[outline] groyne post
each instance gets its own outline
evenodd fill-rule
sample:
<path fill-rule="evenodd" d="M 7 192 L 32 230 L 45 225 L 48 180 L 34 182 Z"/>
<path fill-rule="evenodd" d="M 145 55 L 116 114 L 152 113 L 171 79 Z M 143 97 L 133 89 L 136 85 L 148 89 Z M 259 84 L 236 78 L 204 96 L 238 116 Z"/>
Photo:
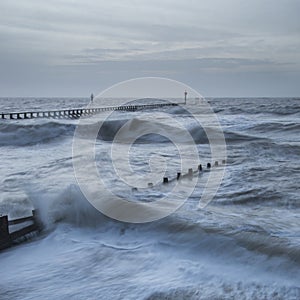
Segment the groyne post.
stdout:
<path fill-rule="evenodd" d="M 8 216 L 1 216 L 0 219 L 0 249 L 3 249 L 11 246 L 11 241 L 9 233 L 8 220 Z"/>
<path fill-rule="evenodd" d="M 33 221 L 35 225 L 39 232 L 40 231 L 43 229 L 43 224 L 39 215 L 39 211 L 37 210 L 32 210 Z"/>

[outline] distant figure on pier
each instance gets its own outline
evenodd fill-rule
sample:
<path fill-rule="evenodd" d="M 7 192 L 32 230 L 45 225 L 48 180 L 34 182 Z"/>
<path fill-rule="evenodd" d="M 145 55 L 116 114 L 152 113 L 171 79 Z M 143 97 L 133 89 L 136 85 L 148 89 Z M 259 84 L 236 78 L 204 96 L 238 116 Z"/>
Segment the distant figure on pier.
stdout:
<path fill-rule="evenodd" d="M 187 97 L 187 91 L 185 89 L 184 96 L 185 103 L 186 105 Z"/>
<path fill-rule="evenodd" d="M 92 103 L 94 98 L 93 92 L 90 97 L 91 101 Z"/>

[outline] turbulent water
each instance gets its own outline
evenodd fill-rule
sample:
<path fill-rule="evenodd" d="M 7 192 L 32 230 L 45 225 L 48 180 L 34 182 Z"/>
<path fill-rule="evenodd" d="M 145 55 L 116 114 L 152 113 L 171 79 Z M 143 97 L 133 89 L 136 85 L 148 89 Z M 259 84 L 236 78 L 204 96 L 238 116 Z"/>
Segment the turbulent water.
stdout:
<path fill-rule="evenodd" d="M 0 299 L 254 299 L 300 299 L 300 201 L 299 197 L 300 169 L 300 99 L 292 98 L 228 99 L 209 99 L 209 102 L 222 125 L 227 147 L 227 159 L 223 181 L 213 201 L 201 210 L 198 205 L 208 172 L 192 180 L 198 180 L 195 190 L 183 206 L 173 214 L 158 221 L 142 224 L 125 223 L 113 220 L 96 211 L 84 197 L 74 175 L 73 161 L 83 159 L 72 155 L 72 143 L 78 120 L 64 119 L 0 120 L 1 187 L 0 202 L 0 213 L 13 218 L 30 215 L 32 208 L 38 209 L 45 228 L 43 233 L 0 253 L 0 266 L 1 272 Z M 162 112 L 186 125 L 195 141 L 204 167 L 211 160 L 208 139 L 204 131 L 193 123 L 192 117 L 183 106 L 131 112 L 114 112 L 101 128 L 96 139 L 96 165 L 107 186 L 127 200 L 152 202 L 168 193 L 167 187 L 159 184 L 152 189 L 133 190 L 121 181 L 115 180 L 109 149 L 116 133 L 126 123 L 130 122 L 130 128 L 148 128 L 158 123 L 165 131 L 173 131 L 172 125 L 164 125 Z M 154 154 L 164 159 L 170 177 L 178 171 L 178 153 L 174 144 L 160 135 L 141 136 L 131 148 L 133 171 L 142 174 L 149 172 L 149 157 Z M 0 112 L 25 111 L 80 107 L 87 105 L 87 99 L 41 99 L 1 98 L 0 103 Z M 90 118 L 86 127 L 87 136 L 79 137 L 88 144 L 88 129 L 101 123 L 101 114 Z M 196 102 L 189 105 L 190 110 L 201 117 Z M 120 153 L 126 149 L 126 141 L 118 141 Z"/>

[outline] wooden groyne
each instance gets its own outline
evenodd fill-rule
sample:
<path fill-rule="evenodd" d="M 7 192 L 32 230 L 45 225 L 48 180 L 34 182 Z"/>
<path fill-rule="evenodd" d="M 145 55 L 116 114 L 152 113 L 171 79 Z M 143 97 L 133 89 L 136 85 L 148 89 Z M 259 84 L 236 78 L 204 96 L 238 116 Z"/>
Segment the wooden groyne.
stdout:
<path fill-rule="evenodd" d="M 57 118 L 55 119 L 68 118 L 75 119 L 84 116 L 88 116 L 92 115 L 106 111 L 132 111 L 148 109 L 154 109 L 169 106 L 178 106 L 178 103 L 156 103 L 158 104 L 132 105 L 112 106 L 102 107 L 88 108 L 66 109 L 60 110 L 38 111 L 17 112 L 3 113 L 0 114 L 0 119 L 15 120 L 29 119 L 38 118 Z"/>
<path fill-rule="evenodd" d="M 17 219 L 9 220 L 7 215 L 3 216 L 0 216 L 0 250 L 7 248 L 12 246 L 15 241 L 31 233 L 36 231 L 40 231 L 42 228 L 41 224 L 38 218 L 35 210 L 33 210 L 31 216 L 21 218 Z"/>
<path fill-rule="evenodd" d="M 196 169 L 190 168 L 189 168 L 187 173 L 183 174 L 181 172 L 177 172 L 176 176 L 172 177 L 164 177 L 163 176 L 161 184 L 166 185 L 170 183 L 175 181 L 179 181 L 182 179 L 187 179 L 192 180 L 194 176 L 199 176 L 204 173 L 202 172 L 209 171 L 214 167 L 216 168 L 225 166 L 227 161 L 223 159 L 221 162 L 217 161 L 213 164 L 209 162 L 206 165 L 206 171 L 202 164 L 199 164 Z M 148 188 L 153 188 L 154 184 L 151 182 L 148 183 Z M 133 187 L 132 192 L 139 190 L 137 189 L 139 188 Z"/>

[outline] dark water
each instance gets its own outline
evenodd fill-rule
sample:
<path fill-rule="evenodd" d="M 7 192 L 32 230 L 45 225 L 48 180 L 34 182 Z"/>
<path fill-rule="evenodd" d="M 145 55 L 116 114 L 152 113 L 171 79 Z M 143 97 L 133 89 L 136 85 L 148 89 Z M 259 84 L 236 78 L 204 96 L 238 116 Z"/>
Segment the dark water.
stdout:
<path fill-rule="evenodd" d="M 202 210 L 197 205 L 205 184 L 205 174 L 183 207 L 172 215 L 159 221 L 146 224 L 129 224 L 111 220 L 94 210 L 84 198 L 77 183 L 73 169 L 72 142 L 78 120 L 58 120 L 48 119 L 26 120 L 0 120 L 1 185 L 0 204 L 0 213 L 14 217 L 25 216 L 34 207 L 40 210 L 47 230 L 43 236 L 4 252 L 0 253 L 0 267 L 4 275 L 0 283 L 0 299 L 67 299 L 71 298 L 110 299 L 300 299 L 300 202 L 299 198 L 300 168 L 300 98 L 273 98 L 237 99 L 208 99 L 222 126 L 227 146 L 227 162 L 222 183 L 212 202 Z M 157 119 L 158 110 L 144 112 L 119 112 L 106 122 L 97 138 L 97 160 L 108 184 L 112 184 L 126 198 L 132 197 L 132 191 L 114 180 L 108 150 L 116 132 L 128 121 L 138 128 L 149 127 L 154 123 L 163 121 Z M 173 145 L 166 140 L 154 135 L 149 135 L 136 144 L 134 150 L 133 169 L 141 174 L 149 169 L 145 158 L 154 153 L 168 160 L 170 172 L 176 172 L 175 159 L 177 155 Z M 0 99 L 0 112 L 79 107 L 86 106 L 88 99 L 56 99 Z M 205 162 L 209 159 L 209 146 L 205 133 L 191 122 L 191 116 L 187 115 L 183 106 L 162 111 L 187 125 Z M 154 200 L 166 192 L 161 185 L 150 193 L 146 190 L 135 194 L 135 200 Z M 190 104 L 189 109 L 197 114 L 197 104 Z M 100 119 L 94 118 L 88 126 L 95 126 Z M 119 143 L 120 152 L 124 151 L 125 144 Z"/>

